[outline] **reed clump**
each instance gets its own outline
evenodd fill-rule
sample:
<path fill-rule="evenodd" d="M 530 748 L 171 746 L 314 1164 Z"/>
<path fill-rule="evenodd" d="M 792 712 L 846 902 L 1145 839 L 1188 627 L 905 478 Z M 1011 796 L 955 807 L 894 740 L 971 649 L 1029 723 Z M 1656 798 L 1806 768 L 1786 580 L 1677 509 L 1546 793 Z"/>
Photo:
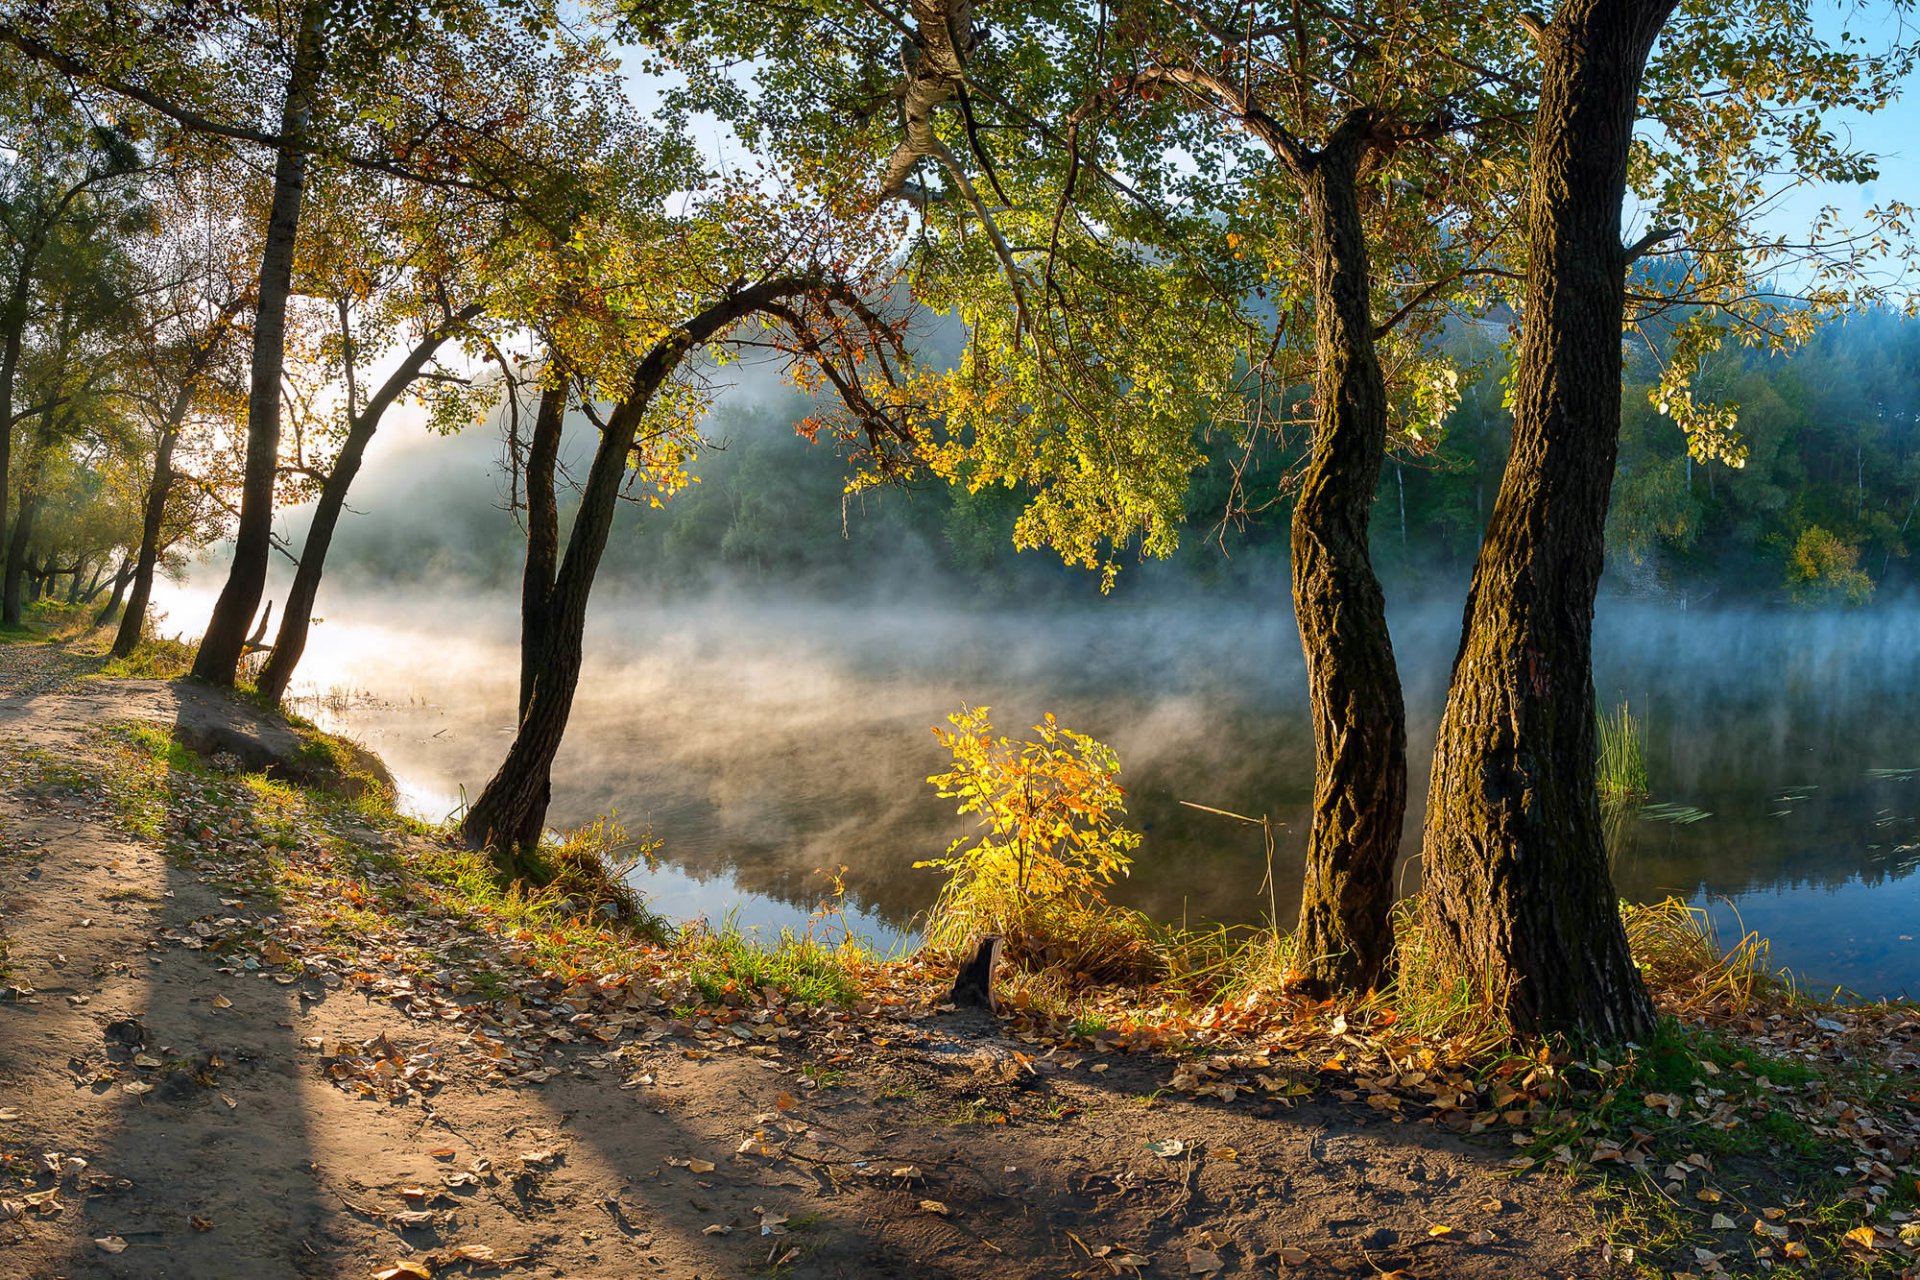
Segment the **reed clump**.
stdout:
<path fill-rule="evenodd" d="M 1623 701 L 1611 713 L 1602 713 L 1598 718 L 1598 756 L 1596 764 L 1596 782 L 1601 799 L 1616 802 L 1643 799 L 1649 795 L 1649 779 L 1645 761 L 1645 744 L 1640 724 L 1633 715 L 1629 704 Z"/>

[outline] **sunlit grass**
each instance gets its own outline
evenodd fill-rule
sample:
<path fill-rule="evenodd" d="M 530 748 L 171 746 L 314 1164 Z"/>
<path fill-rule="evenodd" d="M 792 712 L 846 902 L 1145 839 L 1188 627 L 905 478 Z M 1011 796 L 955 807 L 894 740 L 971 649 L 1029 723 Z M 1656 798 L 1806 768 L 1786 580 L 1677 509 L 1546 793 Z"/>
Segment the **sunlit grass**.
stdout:
<path fill-rule="evenodd" d="M 182 637 L 167 637 L 148 634 L 144 636 L 128 657 L 109 660 L 98 674 L 101 679 L 175 679 L 185 676 L 191 669 L 195 652 L 193 644 Z"/>

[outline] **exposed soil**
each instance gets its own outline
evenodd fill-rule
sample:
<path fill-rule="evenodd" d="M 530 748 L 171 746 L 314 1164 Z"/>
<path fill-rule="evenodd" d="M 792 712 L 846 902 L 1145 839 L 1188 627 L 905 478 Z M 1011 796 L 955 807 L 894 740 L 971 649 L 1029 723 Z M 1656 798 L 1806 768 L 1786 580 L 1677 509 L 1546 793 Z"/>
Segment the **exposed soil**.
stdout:
<path fill-rule="evenodd" d="M 271 911 L 117 830 L 94 799 L 35 786 L 0 762 L 0 1199 L 0 1272 L 8 1276 L 367 1277 L 404 1262 L 423 1274 L 714 1277 L 1208 1276 L 1584 1277 L 1609 1275 L 1592 1206 L 1558 1174 L 1511 1171 L 1506 1136 L 1470 1139 L 1320 1096 L 1233 1106 L 1165 1095 L 1167 1059 L 1117 1055 L 1072 1062 L 958 1014 L 773 1037 L 754 1054 L 704 1053 L 697 1040 L 621 1028 L 612 1042 L 545 1046 L 543 1069 L 508 1078 L 473 1068 L 474 1026 L 437 1009 L 378 999 L 321 963 L 294 978 L 182 941 L 211 918 L 267 919 Z M 50 646 L 0 646 L 0 744 L 78 758 L 92 749 L 91 724 L 253 716 L 207 691 L 155 682 L 74 682 L 88 664 Z M 424 1070 L 438 1085 L 428 1090 L 364 1090 L 330 1066 L 369 1041 L 382 1071 Z"/>

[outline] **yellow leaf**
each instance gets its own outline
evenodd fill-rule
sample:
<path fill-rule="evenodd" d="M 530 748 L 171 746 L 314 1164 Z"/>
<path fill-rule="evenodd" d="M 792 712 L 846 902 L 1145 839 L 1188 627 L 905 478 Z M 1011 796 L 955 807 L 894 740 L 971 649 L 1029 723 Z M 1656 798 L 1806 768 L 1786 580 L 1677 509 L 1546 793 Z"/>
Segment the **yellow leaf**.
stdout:
<path fill-rule="evenodd" d="M 937 1200 L 924 1199 L 919 1202 L 919 1206 L 923 1211 L 944 1217 L 950 1215 L 950 1210 L 946 1204 Z"/>
<path fill-rule="evenodd" d="M 1877 1234 L 1871 1226 L 1861 1226 L 1848 1231 L 1843 1238 L 1849 1243 L 1870 1251 L 1878 1247 L 1878 1239 Z"/>
<path fill-rule="evenodd" d="M 222 994 L 217 994 L 212 998 L 212 1003 L 216 1008 L 225 1009 L 232 1007 L 232 1001 Z"/>
<path fill-rule="evenodd" d="M 373 1273 L 373 1280 L 431 1280 L 432 1272 L 428 1267 L 421 1263 L 409 1260 L 400 1260 L 391 1266 Z"/>
<path fill-rule="evenodd" d="M 1449 1225 L 1437 1224 L 1430 1227 L 1428 1233 L 1430 1237 L 1447 1237 L 1456 1234 L 1455 1228 Z"/>

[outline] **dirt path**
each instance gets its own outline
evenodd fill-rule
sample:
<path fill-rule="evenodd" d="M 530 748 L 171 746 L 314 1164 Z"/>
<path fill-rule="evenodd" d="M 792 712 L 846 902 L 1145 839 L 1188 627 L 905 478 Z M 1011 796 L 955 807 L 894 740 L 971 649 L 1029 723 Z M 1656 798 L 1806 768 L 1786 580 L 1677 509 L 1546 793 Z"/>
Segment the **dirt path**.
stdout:
<path fill-rule="evenodd" d="M 491 1079 L 471 1064 L 490 1047 L 473 1018 L 428 1001 L 378 1000 L 317 955 L 297 978 L 197 941 L 242 929 L 285 930 L 271 903 L 247 898 L 117 830 L 86 789 L 29 781 L 23 755 L 84 756 L 92 723 L 179 716 L 183 692 L 162 683 L 70 683 L 83 665 L 52 650 L 0 647 L 0 1233 L 0 1273 L 8 1276 L 367 1277 L 378 1273 L 705 1277 L 1243 1276 L 1580 1277 L 1605 1275 L 1592 1213 L 1553 1176 L 1509 1172 L 1511 1149 L 1319 1098 L 1228 1106 L 1163 1095 L 1167 1060 L 1120 1056 L 1077 1063 L 949 1018 L 769 1037 L 746 1052 L 711 1052 L 711 1038 L 617 1024 L 610 1041 L 550 1047 L 540 1081 Z M 366 1088 L 413 1070 L 430 1089 Z"/>

